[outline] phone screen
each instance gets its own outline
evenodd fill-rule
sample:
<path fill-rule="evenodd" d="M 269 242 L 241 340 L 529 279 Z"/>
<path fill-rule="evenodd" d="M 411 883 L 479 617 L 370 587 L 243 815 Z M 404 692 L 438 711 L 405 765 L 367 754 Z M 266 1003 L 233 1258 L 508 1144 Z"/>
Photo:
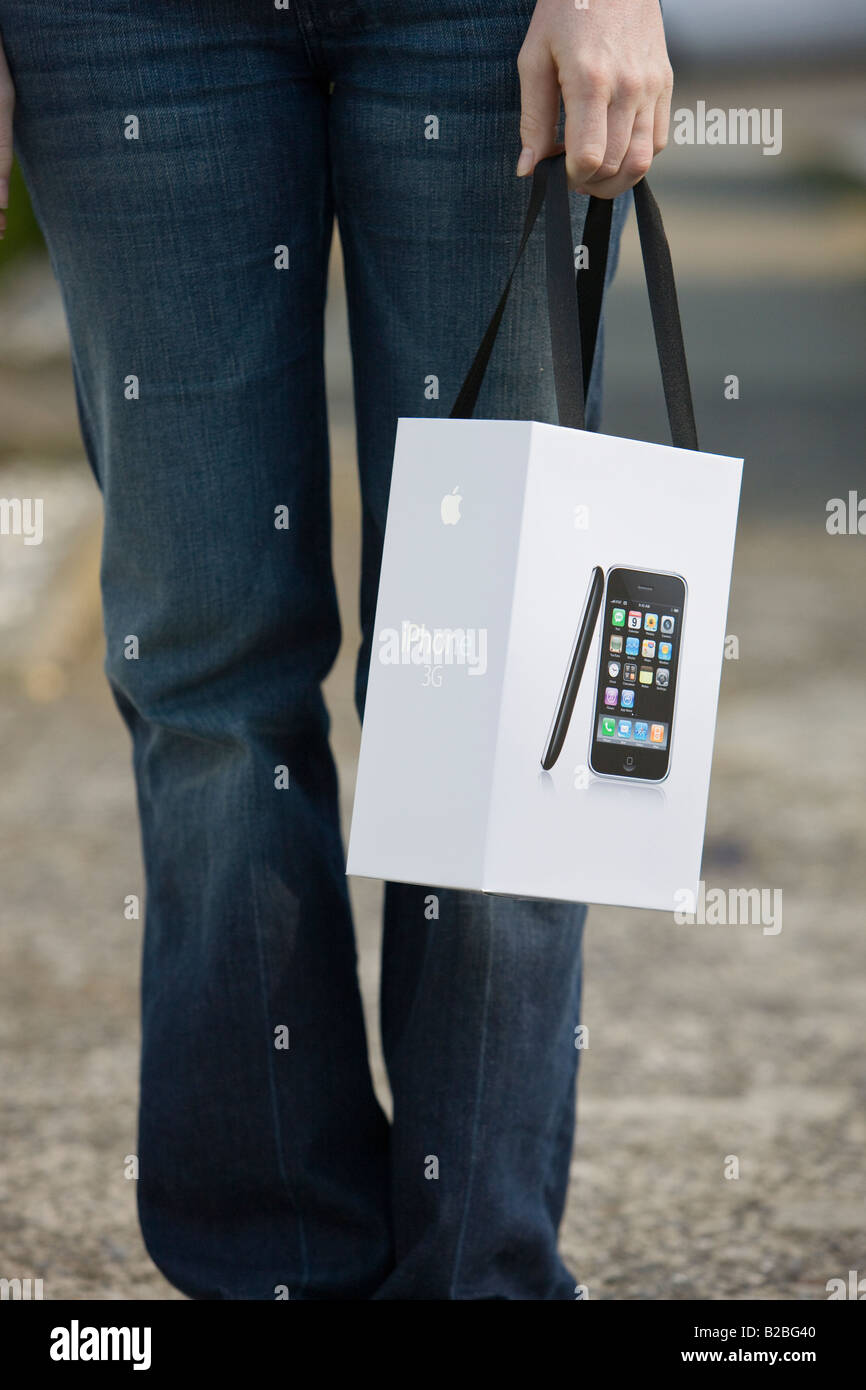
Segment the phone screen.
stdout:
<path fill-rule="evenodd" d="M 685 609 L 685 583 L 678 575 L 617 568 L 608 573 L 602 621 L 599 668 L 590 753 L 591 769 L 602 775 L 657 781 L 665 777 L 670 764 L 676 687 Z"/>

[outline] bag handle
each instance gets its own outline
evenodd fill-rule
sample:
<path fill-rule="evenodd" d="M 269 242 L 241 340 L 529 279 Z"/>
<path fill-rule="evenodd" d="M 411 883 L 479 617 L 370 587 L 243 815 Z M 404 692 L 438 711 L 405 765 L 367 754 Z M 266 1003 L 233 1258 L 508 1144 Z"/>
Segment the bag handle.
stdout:
<path fill-rule="evenodd" d="M 543 159 L 536 165 L 526 216 L 517 255 L 493 315 L 451 411 L 451 418 L 471 418 L 506 306 L 513 279 L 541 209 L 545 204 L 546 279 L 555 385 L 559 423 L 574 428 L 585 429 L 585 405 L 600 320 L 612 216 L 612 200 L 590 199 L 583 235 L 588 254 L 588 268 L 573 275 L 571 226 L 564 153 Z M 658 206 L 644 178 L 633 189 L 641 248 L 672 441 L 677 448 L 699 449 L 670 252 Z"/>

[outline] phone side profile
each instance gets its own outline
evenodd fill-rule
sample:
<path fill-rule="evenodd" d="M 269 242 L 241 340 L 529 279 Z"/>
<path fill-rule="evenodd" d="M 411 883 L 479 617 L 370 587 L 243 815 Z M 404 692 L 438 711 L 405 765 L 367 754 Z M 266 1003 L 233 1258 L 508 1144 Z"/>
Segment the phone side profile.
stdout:
<path fill-rule="evenodd" d="M 541 767 L 547 772 L 554 766 L 560 754 L 566 737 L 596 625 L 604 591 L 604 575 L 601 566 L 596 566 L 592 570 L 574 640 L 541 759 Z"/>
<path fill-rule="evenodd" d="M 589 766 L 596 775 L 632 781 L 661 782 L 668 776 L 671 762 L 678 679 L 686 613 L 687 587 L 684 577 L 672 572 L 641 570 L 616 565 L 607 572 L 601 624 L 594 710 L 590 735 Z"/>

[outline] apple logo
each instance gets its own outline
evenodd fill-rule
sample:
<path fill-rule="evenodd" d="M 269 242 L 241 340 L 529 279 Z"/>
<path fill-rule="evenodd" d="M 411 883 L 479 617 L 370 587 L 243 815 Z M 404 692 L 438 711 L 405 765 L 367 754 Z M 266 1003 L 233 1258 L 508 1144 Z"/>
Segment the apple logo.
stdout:
<path fill-rule="evenodd" d="M 456 525 L 461 518 L 460 509 L 462 498 L 456 486 L 450 494 L 446 494 L 442 499 L 440 511 L 443 524 L 450 525 Z"/>

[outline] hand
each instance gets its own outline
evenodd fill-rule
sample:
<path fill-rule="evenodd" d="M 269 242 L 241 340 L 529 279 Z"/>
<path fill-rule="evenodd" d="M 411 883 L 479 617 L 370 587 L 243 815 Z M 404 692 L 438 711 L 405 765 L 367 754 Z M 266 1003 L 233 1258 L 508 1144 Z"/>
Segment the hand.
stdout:
<path fill-rule="evenodd" d="M 3 48 L 0 41 L 0 240 L 5 235 L 6 223 L 5 211 L 8 206 L 9 184 L 13 156 L 12 133 L 12 121 L 15 95 Z"/>
<path fill-rule="evenodd" d="M 667 143 L 673 81 L 658 0 L 589 0 L 587 8 L 576 8 L 574 0 L 538 0 L 518 61 L 522 107 L 520 129 L 522 148 L 516 173 L 526 177 L 539 160 L 564 148 L 555 141 L 561 94 L 565 109 L 565 153 L 569 185 L 581 192 L 609 199 L 629 189 L 645 175 L 654 157 Z"/>

